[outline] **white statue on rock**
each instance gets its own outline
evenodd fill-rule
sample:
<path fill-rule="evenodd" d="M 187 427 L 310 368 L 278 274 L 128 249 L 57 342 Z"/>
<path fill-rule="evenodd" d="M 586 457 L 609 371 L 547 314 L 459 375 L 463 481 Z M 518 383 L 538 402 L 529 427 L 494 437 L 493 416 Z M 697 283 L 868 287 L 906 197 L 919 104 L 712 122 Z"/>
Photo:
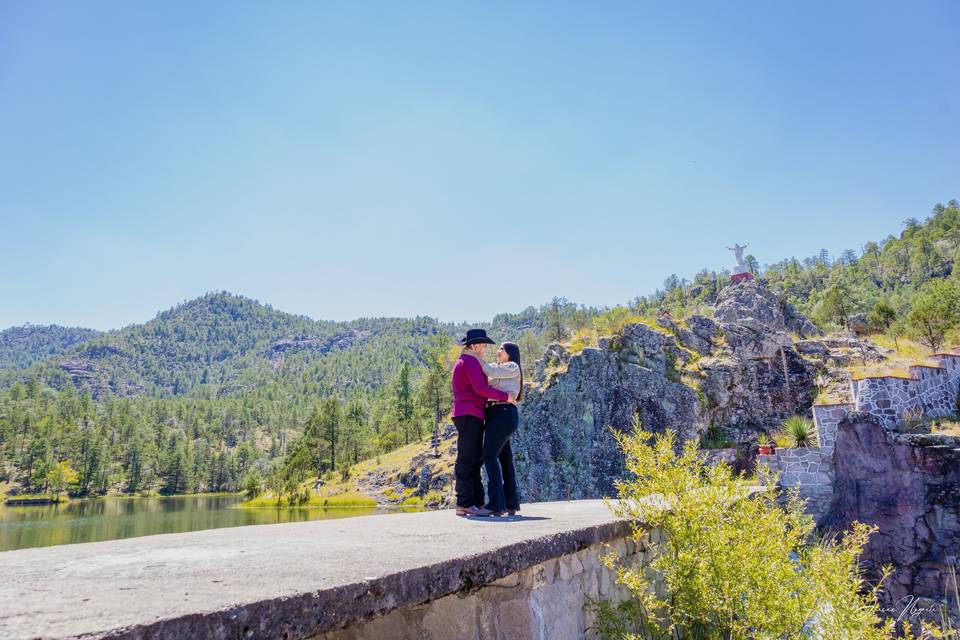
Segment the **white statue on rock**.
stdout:
<path fill-rule="evenodd" d="M 750 272 L 749 267 L 745 264 L 743 254 L 744 249 L 748 247 L 748 244 L 740 245 L 735 242 L 733 247 L 725 247 L 729 250 L 734 252 L 736 261 L 731 279 L 735 283 L 744 280 L 752 280 L 753 276 Z"/>

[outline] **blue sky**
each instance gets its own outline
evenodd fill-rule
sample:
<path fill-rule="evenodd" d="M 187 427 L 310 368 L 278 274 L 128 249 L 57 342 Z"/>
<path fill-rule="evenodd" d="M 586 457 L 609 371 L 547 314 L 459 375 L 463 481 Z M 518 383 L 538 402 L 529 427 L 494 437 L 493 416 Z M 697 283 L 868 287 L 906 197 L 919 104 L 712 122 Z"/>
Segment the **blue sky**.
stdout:
<path fill-rule="evenodd" d="M 655 290 L 671 272 L 688 278 L 703 267 L 721 268 L 732 263 L 724 245 L 746 241 L 761 263 L 854 247 L 899 231 L 904 218 L 926 216 L 934 204 L 960 196 L 960 4 L 951 0 L 907 2 L 580 3 L 68 2 L 0 1 L 0 327 L 31 322 L 111 328 L 148 320 L 159 310 L 208 291 L 225 289 L 317 318 L 430 315 L 446 320 L 481 320 L 561 296 L 592 305 L 612 305 Z"/>

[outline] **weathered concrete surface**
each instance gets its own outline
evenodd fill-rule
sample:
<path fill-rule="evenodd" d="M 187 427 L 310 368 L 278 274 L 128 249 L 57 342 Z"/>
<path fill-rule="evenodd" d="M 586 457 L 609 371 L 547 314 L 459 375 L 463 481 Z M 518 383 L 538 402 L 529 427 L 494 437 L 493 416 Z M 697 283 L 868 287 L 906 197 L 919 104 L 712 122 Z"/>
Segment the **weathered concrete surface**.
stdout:
<path fill-rule="evenodd" d="M 622 538 L 606 543 L 598 543 L 582 550 L 539 563 L 472 591 L 447 595 L 424 604 L 399 608 L 386 615 L 356 624 L 342 630 L 319 634 L 310 640 L 580 640 L 597 638 L 595 600 L 603 599 L 617 604 L 631 598 L 630 590 L 616 582 L 616 572 L 605 565 L 602 558 L 616 553 L 618 565 L 644 571 L 654 587 L 662 594 L 662 581 L 648 567 L 655 555 L 660 536 L 655 529 L 637 537 Z"/>
<path fill-rule="evenodd" d="M 460 519 L 449 511 L 371 516 L 351 519 L 230 528 L 0 553 L 0 638 L 135 638 L 140 639 L 239 638 L 305 638 L 405 606 L 414 605 L 491 582 L 542 562 L 629 535 L 629 523 L 615 519 L 600 500 L 524 505 L 522 520 Z"/>

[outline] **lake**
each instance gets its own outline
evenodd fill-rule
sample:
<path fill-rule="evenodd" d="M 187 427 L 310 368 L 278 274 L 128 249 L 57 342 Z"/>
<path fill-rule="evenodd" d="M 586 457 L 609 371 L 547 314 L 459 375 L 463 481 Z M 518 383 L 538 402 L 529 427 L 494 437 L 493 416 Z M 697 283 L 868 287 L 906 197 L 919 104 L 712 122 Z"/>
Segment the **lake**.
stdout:
<path fill-rule="evenodd" d="M 389 512 L 378 508 L 281 508 L 236 508 L 244 498 L 239 495 L 187 496 L 132 498 L 112 497 L 74 501 L 57 505 L 11 507 L 0 504 L 0 551 L 55 545 L 87 542 L 217 528 L 351 517 Z"/>

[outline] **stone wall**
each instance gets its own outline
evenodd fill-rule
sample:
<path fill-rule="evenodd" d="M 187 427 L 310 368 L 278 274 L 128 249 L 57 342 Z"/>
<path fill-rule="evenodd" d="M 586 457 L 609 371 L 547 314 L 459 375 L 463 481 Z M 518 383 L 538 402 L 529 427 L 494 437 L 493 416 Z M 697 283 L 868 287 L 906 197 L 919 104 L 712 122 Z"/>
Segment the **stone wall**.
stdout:
<path fill-rule="evenodd" d="M 832 459 L 838 427 L 839 423 L 846 417 L 849 411 L 853 408 L 853 404 L 823 404 L 812 407 L 812 413 L 817 432 L 818 445 Z"/>
<path fill-rule="evenodd" d="M 851 381 L 852 403 L 815 405 L 811 408 L 817 434 L 818 447 L 790 449 L 780 449 L 773 455 L 759 456 L 758 463 L 780 473 L 780 485 L 786 487 L 797 487 L 808 500 L 808 510 L 820 523 L 827 516 L 833 493 L 836 464 L 835 446 L 839 425 L 854 412 L 868 416 L 886 429 L 896 429 L 902 425 L 904 417 L 909 415 L 946 416 L 957 413 L 957 398 L 960 385 L 960 349 L 953 352 L 936 354 L 932 357 L 939 365 L 917 365 L 909 367 L 909 377 L 897 376 L 876 376 Z"/>
<path fill-rule="evenodd" d="M 838 426 L 853 406 L 849 404 L 814 405 L 812 412 L 817 434 L 818 447 L 788 448 L 778 449 L 774 455 L 758 456 L 758 464 L 762 464 L 780 474 L 779 482 L 782 487 L 796 488 L 807 501 L 807 510 L 819 524 L 827 517 L 831 506 L 835 473 L 834 449 Z"/>
<path fill-rule="evenodd" d="M 777 450 L 776 454 L 768 457 L 776 459 L 775 470 L 780 472 L 780 482 L 782 486 L 789 487 L 805 485 L 829 485 L 833 479 L 833 469 L 832 450 L 829 454 L 818 447 L 804 447 L 800 448 L 790 448 Z"/>
<path fill-rule="evenodd" d="M 779 481 L 780 485 L 786 488 L 796 488 L 807 502 L 806 510 L 819 524 L 828 516 L 832 500 L 834 469 L 832 448 L 828 451 L 818 447 L 778 449 L 775 454 L 758 456 L 758 463 L 780 474 Z"/>
<path fill-rule="evenodd" d="M 359 623 L 345 629 L 312 636 L 312 640 L 570 640 L 597 637 L 593 629 L 594 619 L 590 601 L 600 599 L 621 602 L 631 597 L 626 588 L 616 582 L 615 573 L 603 565 L 601 557 L 612 552 L 617 554 L 622 565 L 640 567 L 649 562 L 653 548 L 659 541 L 659 531 L 652 530 L 638 543 L 631 537 L 619 538 L 608 544 L 596 544 L 579 551 L 541 562 L 468 592 L 450 594 L 421 605 L 399 608 L 383 616 Z"/>
<path fill-rule="evenodd" d="M 960 385 L 960 353 L 956 352 L 936 354 L 931 358 L 938 362 L 938 366 L 918 365 L 909 367 L 909 377 L 883 376 L 869 377 L 852 381 L 852 394 L 856 411 L 873 415 L 884 426 L 891 428 L 899 426 L 905 415 L 911 413 L 930 416 L 947 416 L 957 412 L 957 392 Z"/>

